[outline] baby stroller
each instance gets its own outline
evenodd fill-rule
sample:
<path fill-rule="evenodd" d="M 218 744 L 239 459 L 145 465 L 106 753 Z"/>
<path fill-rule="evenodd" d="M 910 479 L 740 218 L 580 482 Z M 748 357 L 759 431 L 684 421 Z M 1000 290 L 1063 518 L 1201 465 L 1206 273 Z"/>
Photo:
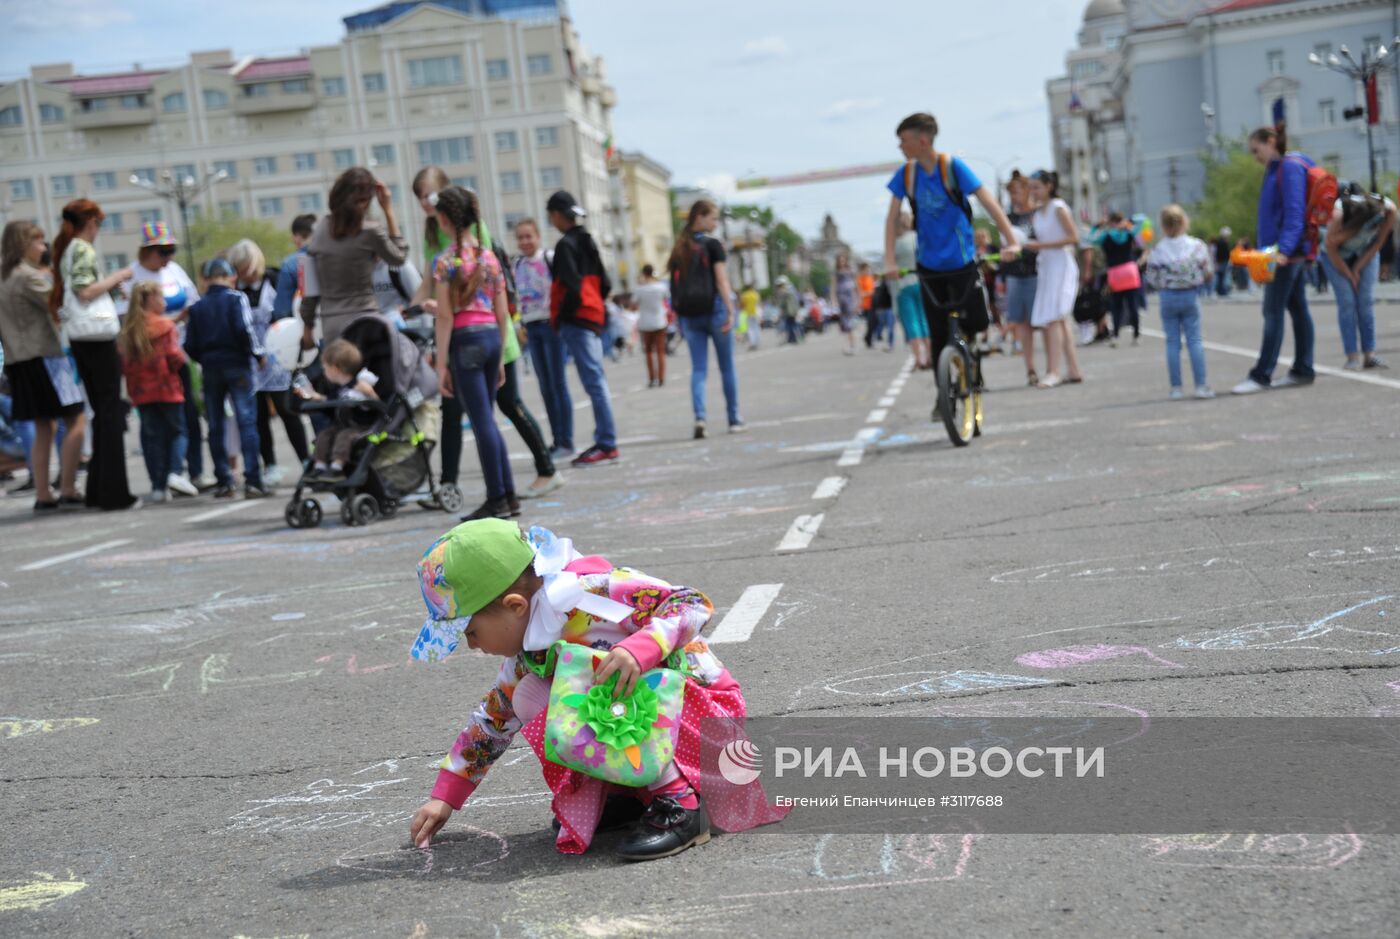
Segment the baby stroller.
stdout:
<path fill-rule="evenodd" d="M 288 525 L 294 528 L 318 527 L 323 517 L 319 501 L 306 493 L 332 493 L 340 499 L 342 521 L 349 526 L 368 524 L 378 518 L 392 518 L 403 503 L 416 502 L 454 514 L 462 510 L 464 498 L 456 484 L 436 482 L 430 462 L 439 421 L 437 380 L 420 347 L 381 315 L 369 314 L 353 320 L 340 335 L 361 350 L 364 367 L 376 375 L 378 400 L 326 401 L 300 401 L 301 411 L 333 413 L 352 410 L 369 417 L 365 437 L 354 445 L 343 479 L 324 480 L 304 472 L 283 514 Z"/>

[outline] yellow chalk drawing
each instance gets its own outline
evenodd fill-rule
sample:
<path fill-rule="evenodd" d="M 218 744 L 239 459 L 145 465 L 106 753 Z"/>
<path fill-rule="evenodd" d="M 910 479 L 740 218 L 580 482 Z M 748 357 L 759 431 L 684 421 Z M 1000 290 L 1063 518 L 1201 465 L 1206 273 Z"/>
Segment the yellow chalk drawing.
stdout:
<path fill-rule="evenodd" d="M 35 880 L 25 883 L 0 888 L 0 913 L 19 911 L 38 911 L 51 904 L 85 889 L 88 885 L 83 881 L 72 879 L 73 875 L 70 870 L 67 880 L 59 880 L 52 873 L 32 872 Z"/>
<path fill-rule="evenodd" d="M 48 720 L 40 719 L 28 719 L 13 717 L 0 717 L 0 738 L 15 738 L 38 733 L 51 733 L 77 727 L 88 726 L 100 722 L 97 718 L 80 717 Z"/>

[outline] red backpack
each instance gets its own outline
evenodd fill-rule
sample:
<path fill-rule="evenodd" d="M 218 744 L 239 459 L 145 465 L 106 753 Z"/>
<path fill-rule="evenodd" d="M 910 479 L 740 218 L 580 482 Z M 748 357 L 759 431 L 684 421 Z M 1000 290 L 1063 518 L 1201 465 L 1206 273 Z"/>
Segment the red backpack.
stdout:
<path fill-rule="evenodd" d="M 1284 160 L 1293 160 L 1306 169 L 1306 181 L 1304 205 L 1304 239 L 1309 260 L 1316 257 L 1320 241 L 1319 229 L 1328 225 L 1331 219 L 1338 196 L 1338 185 L 1336 177 L 1324 167 L 1317 165 L 1309 166 L 1297 157 L 1285 155 Z M 1282 202 L 1282 166 L 1281 162 L 1276 178 Z"/>

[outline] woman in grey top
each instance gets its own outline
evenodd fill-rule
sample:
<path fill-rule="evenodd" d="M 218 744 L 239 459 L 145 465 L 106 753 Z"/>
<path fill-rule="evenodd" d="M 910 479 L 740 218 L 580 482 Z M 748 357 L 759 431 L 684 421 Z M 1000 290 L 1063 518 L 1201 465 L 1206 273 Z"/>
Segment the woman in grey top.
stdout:
<path fill-rule="evenodd" d="M 404 264 L 409 246 L 401 234 L 392 207 L 389 190 L 366 169 L 355 166 L 338 177 L 329 194 L 329 214 L 318 221 L 308 243 L 301 315 L 305 325 L 303 348 L 314 348 L 313 329 L 319 312 L 324 343 L 331 343 L 356 316 L 381 312 L 373 284 L 373 271 L 379 259 L 394 267 Z M 365 218 L 370 203 L 377 199 L 384 216 L 384 222 Z"/>

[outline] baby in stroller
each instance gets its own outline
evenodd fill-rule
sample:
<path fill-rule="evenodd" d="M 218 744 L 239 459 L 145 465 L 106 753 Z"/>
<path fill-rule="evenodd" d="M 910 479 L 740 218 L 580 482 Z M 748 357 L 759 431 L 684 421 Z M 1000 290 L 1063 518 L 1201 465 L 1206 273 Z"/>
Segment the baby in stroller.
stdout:
<path fill-rule="evenodd" d="M 463 499 L 456 485 L 440 483 L 433 474 L 429 458 L 436 442 L 440 418 L 438 383 L 419 346 L 379 314 L 356 317 L 318 357 L 321 378 L 313 382 L 300 373 L 293 379 L 302 411 L 324 413 L 333 423 L 317 434 L 314 463 L 300 479 L 285 512 L 286 523 L 295 528 L 318 527 L 322 518 L 321 504 L 308 493 L 331 493 L 339 499 L 341 519 L 346 525 L 362 525 L 394 515 L 402 504 L 415 501 L 425 508 L 454 512 L 461 510 Z M 318 370 L 314 362 L 308 373 Z"/>
<path fill-rule="evenodd" d="M 326 348 L 321 357 L 324 379 L 333 389 L 329 395 L 322 394 L 307 386 L 297 385 L 297 395 L 308 400 L 364 401 L 378 398 L 374 389 L 379 377 L 363 367 L 363 356 L 356 346 L 344 339 L 337 339 Z M 316 435 L 313 453 L 313 466 L 308 476 L 324 482 L 336 482 L 345 480 L 345 468 L 354 444 L 368 434 L 375 420 L 374 412 L 358 408 L 342 408 L 336 410 L 335 421 Z"/>

